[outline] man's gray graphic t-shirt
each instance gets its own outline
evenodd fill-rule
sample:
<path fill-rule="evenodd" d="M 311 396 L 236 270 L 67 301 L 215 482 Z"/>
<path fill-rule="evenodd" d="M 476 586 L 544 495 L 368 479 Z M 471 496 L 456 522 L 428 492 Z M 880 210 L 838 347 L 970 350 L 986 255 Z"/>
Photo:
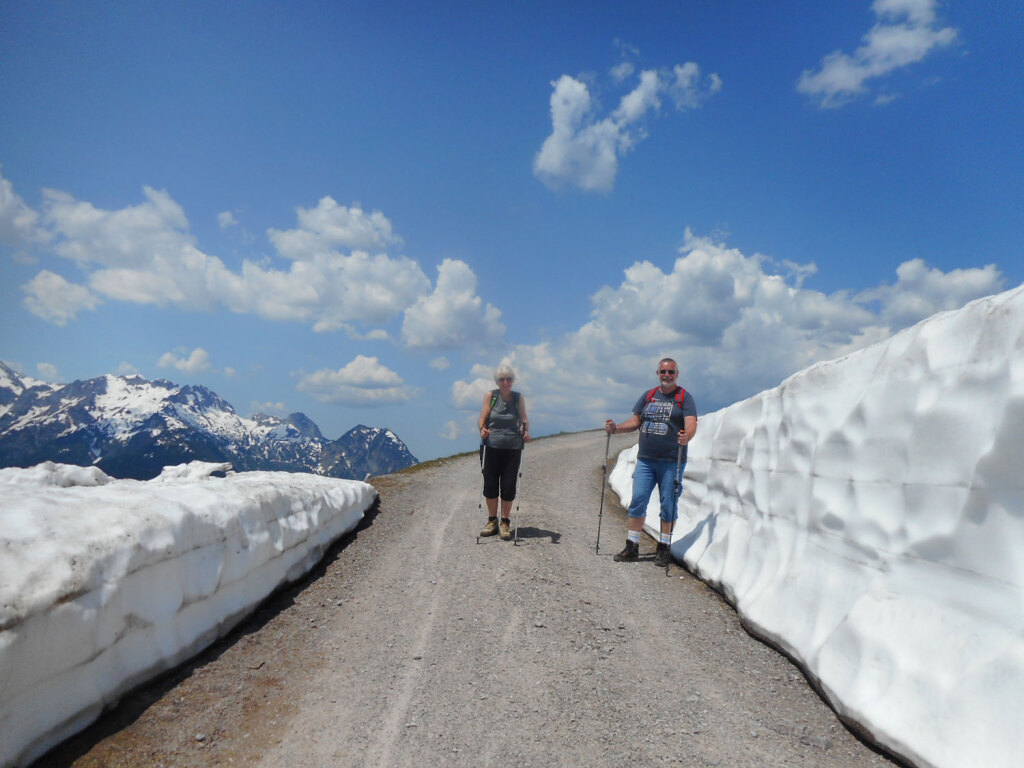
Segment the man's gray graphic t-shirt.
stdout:
<path fill-rule="evenodd" d="M 684 393 L 682 408 L 677 404 L 675 391 L 670 395 L 662 394 L 660 387 L 654 392 L 653 398 L 648 402 L 648 392 L 643 393 L 634 406 L 633 413 L 641 416 L 640 434 L 638 458 L 653 460 L 676 460 L 678 444 L 677 439 L 678 433 L 684 426 L 685 416 L 697 416 L 695 401 L 688 391 Z M 683 446 L 682 460 L 686 462 L 687 448 Z"/>

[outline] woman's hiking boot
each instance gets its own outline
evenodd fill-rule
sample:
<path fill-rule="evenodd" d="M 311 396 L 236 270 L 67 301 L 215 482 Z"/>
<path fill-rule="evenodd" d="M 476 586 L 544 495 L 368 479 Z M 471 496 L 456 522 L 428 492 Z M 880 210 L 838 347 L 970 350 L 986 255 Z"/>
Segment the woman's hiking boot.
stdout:
<path fill-rule="evenodd" d="M 480 532 L 480 536 L 484 537 L 488 536 L 492 536 L 498 533 L 499 529 L 498 517 L 489 517 L 485 526 Z"/>
<path fill-rule="evenodd" d="M 500 536 L 502 540 L 511 540 L 512 536 L 510 520 L 506 518 L 502 518 L 500 522 Z"/>
<path fill-rule="evenodd" d="M 662 567 L 667 567 L 672 563 L 672 559 L 669 545 L 665 543 L 658 543 L 654 561 L 657 566 Z"/>
<path fill-rule="evenodd" d="M 617 562 L 632 561 L 636 561 L 639 556 L 639 546 L 636 542 L 628 541 L 628 539 L 623 550 L 616 554 L 613 559 Z"/>

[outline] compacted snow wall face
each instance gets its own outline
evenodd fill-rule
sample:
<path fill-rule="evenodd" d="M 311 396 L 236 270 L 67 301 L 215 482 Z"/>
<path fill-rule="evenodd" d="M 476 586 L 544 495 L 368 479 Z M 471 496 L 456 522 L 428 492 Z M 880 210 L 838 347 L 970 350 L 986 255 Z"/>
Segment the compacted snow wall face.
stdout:
<path fill-rule="evenodd" d="M 23 470 L 0 470 L 0 711 L 0 765 L 24 764 L 89 723 L 128 689 L 180 663 L 228 631 L 278 586 L 302 576 L 320 559 L 331 542 L 355 527 L 376 498 L 376 491 L 366 483 L 301 474 L 258 472 L 211 477 L 209 472 L 229 467 L 198 462 L 169 469 L 152 481 L 113 480 L 98 470 L 49 464 Z"/>
<path fill-rule="evenodd" d="M 802 371 L 774 389 L 700 419 L 698 437 L 690 447 L 672 552 L 700 576 L 723 590 L 753 631 L 779 646 L 805 668 L 843 718 L 863 728 L 879 743 L 921 766 L 1017 766 L 1024 751 L 1024 608 L 1024 286 L 931 318 L 873 347 Z M 628 503 L 636 447 L 622 454 L 612 476 L 613 488 Z M 657 506 L 648 509 L 648 526 L 657 527 Z"/>

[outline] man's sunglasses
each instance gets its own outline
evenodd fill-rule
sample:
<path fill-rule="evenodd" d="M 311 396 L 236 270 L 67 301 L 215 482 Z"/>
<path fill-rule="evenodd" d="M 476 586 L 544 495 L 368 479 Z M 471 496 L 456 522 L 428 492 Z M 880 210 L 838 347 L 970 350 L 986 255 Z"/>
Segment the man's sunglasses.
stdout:
<path fill-rule="evenodd" d="M 499 383 L 502 382 L 510 382 L 514 380 L 510 377 L 498 377 L 497 380 Z"/>
<path fill-rule="evenodd" d="M 672 375 L 676 374 L 678 372 L 676 370 L 662 369 L 660 371 L 659 369 L 659 374 L 663 375 L 667 374 Z"/>

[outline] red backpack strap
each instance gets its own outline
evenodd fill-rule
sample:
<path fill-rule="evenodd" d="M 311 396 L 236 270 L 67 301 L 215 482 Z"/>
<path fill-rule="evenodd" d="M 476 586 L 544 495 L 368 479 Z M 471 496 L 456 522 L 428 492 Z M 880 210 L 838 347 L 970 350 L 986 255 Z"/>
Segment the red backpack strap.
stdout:
<path fill-rule="evenodd" d="M 675 396 L 676 403 L 682 408 L 686 391 L 682 387 L 678 387 Z M 654 396 L 660 387 L 655 387 L 648 392 L 646 396 L 646 402 L 650 403 L 654 400 Z"/>

